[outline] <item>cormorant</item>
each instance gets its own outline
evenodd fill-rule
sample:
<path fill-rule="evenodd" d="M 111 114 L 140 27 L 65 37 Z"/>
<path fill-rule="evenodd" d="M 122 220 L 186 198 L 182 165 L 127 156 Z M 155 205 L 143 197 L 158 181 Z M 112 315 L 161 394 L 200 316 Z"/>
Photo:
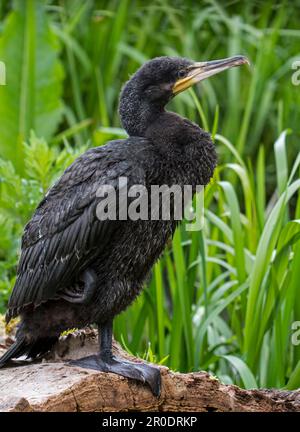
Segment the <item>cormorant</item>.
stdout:
<path fill-rule="evenodd" d="M 228 68 L 249 62 L 244 56 L 237 56 L 227 59 L 196 63 L 185 58 L 169 57 L 159 57 L 146 62 L 125 85 L 122 91 L 119 104 L 119 112 L 122 125 L 129 135 L 128 139 L 112 141 L 101 147 L 89 149 L 67 168 L 61 177 L 43 198 L 24 230 L 16 282 L 9 300 L 6 322 L 19 315 L 21 319 L 16 336 L 16 341 L 0 359 L 0 368 L 11 359 L 25 355 L 33 359 L 47 352 L 57 340 L 63 331 L 96 323 L 99 328 L 100 350 L 98 355 L 84 358 L 70 363 L 82 367 L 112 372 L 148 383 L 156 396 L 160 393 L 160 373 L 158 368 L 143 362 L 135 363 L 112 356 L 112 330 L 113 318 L 127 307 L 140 292 L 147 275 L 162 252 L 168 240 L 174 233 L 177 223 L 172 214 L 170 220 L 117 220 L 100 220 L 97 216 L 97 206 L 103 199 L 97 192 L 100 185 L 112 185 L 118 193 L 119 184 L 118 179 L 122 177 L 127 179 L 129 185 L 143 185 L 148 189 L 153 185 L 206 185 L 213 175 L 217 159 L 215 149 L 209 134 L 187 119 L 165 110 L 166 104 L 177 94 L 204 79 Z"/>

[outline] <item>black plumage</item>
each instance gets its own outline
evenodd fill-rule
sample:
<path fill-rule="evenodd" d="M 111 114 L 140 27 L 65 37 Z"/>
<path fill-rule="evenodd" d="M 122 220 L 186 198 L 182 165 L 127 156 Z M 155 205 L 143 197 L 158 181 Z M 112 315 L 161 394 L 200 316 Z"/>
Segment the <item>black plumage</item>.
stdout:
<path fill-rule="evenodd" d="M 33 358 L 49 350 L 62 331 L 96 322 L 101 328 L 101 351 L 109 352 L 112 320 L 134 300 L 141 290 L 145 279 L 175 230 L 177 223 L 172 217 L 168 220 L 99 220 L 96 213 L 97 206 L 102 198 L 96 195 L 100 185 L 109 184 L 118 190 L 118 178 L 127 177 L 129 187 L 136 184 L 143 185 L 149 190 L 152 185 L 193 185 L 206 185 L 212 178 L 217 159 L 215 150 L 209 134 L 190 121 L 164 109 L 173 96 L 204 77 L 246 61 L 242 56 L 215 62 L 197 63 L 182 58 L 160 57 L 144 64 L 126 84 L 121 93 L 119 109 L 122 125 L 129 135 L 128 139 L 112 141 L 101 147 L 90 149 L 76 160 L 49 191 L 39 205 L 25 228 L 22 240 L 22 250 L 17 272 L 17 279 L 8 304 L 7 321 L 20 314 L 21 320 L 15 345 L 0 359 L 0 368 L 10 359 L 26 354 Z M 144 365 L 135 368 L 127 362 L 118 361 L 100 353 L 98 358 L 78 365 L 112 371 L 127 376 L 148 381 L 154 393 L 159 393 L 159 378 L 155 369 Z"/>

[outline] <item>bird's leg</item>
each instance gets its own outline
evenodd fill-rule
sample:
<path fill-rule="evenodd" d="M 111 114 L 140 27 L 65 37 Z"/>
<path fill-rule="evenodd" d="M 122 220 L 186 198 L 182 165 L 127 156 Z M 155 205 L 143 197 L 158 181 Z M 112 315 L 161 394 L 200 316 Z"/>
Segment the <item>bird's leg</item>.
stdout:
<path fill-rule="evenodd" d="M 104 325 L 99 326 L 100 344 L 100 354 L 87 357 L 77 360 L 73 360 L 68 364 L 89 369 L 94 369 L 100 371 L 114 373 L 129 378 L 135 379 L 148 384 L 155 396 L 160 396 L 161 380 L 160 372 L 159 368 L 142 362 L 133 362 L 117 357 L 112 354 L 112 319 Z"/>
<path fill-rule="evenodd" d="M 60 294 L 60 298 L 62 298 L 67 301 L 72 303 L 83 304 L 88 304 L 93 296 L 94 295 L 97 283 L 97 276 L 95 272 L 91 269 L 85 270 L 80 278 L 81 281 L 84 282 L 83 292 L 80 293 L 68 288 L 64 289 L 63 293 Z"/>

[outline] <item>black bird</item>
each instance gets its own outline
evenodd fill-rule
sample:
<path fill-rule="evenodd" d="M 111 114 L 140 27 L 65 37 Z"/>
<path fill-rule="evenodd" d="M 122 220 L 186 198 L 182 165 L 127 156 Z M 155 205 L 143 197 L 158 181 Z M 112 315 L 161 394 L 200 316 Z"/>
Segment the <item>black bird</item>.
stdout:
<path fill-rule="evenodd" d="M 196 185 L 206 185 L 213 175 L 217 159 L 215 149 L 209 134 L 187 119 L 165 110 L 166 104 L 177 94 L 204 79 L 228 68 L 249 62 L 244 56 L 236 56 L 228 59 L 197 63 L 184 58 L 161 57 L 150 60 L 141 67 L 124 86 L 120 97 L 119 110 L 122 125 L 129 135 L 128 139 L 112 141 L 101 147 L 89 149 L 72 164 L 48 192 L 38 206 L 32 218 L 26 225 L 22 239 L 22 249 L 17 271 L 17 279 L 9 301 L 6 317 L 7 322 L 20 314 L 21 318 L 15 342 L 0 360 L 0 368 L 11 359 L 26 355 L 33 359 L 47 352 L 58 339 L 62 331 L 73 328 L 80 328 L 92 323 L 99 325 L 100 351 L 98 355 L 70 362 L 77 366 L 112 372 L 148 383 L 155 395 L 160 393 L 160 373 L 157 367 L 141 362 L 136 364 L 113 356 L 111 348 L 113 318 L 127 307 L 140 292 L 147 275 L 162 252 L 168 240 L 173 234 L 178 223 L 171 214 L 171 220 L 120 220 L 118 206 L 116 220 L 105 220 L 98 217 L 97 207 L 105 198 L 98 193 L 100 185 L 110 185 L 120 194 L 121 190 L 119 178 L 127 178 L 128 188 L 132 185 L 143 185 L 149 190 L 152 185 L 192 185 L 194 191 Z"/>

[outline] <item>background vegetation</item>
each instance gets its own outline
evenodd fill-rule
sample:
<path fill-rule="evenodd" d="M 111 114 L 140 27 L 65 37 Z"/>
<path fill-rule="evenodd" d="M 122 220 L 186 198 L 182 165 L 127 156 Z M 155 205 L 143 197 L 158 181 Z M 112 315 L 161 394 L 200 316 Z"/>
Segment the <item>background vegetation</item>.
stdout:
<path fill-rule="evenodd" d="M 295 388 L 300 386 L 300 347 L 291 343 L 292 323 L 300 320 L 299 282 L 300 278 L 299 118 L 300 88 L 291 83 L 293 61 L 300 58 L 299 3 L 295 2 L 252 1 L 178 1 L 158 0 L 148 1 L 54 0 L 0 0 L 0 59 L 6 63 L 7 86 L 0 86 L 0 310 L 4 312 L 14 282 L 22 229 L 46 190 L 72 160 L 89 146 L 104 144 L 108 140 L 124 136 L 117 113 L 118 97 L 122 84 L 146 59 L 160 55 L 181 55 L 200 61 L 238 54 L 247 55 L 252 63 L 251 68 L 237 68 L 206 81 L 196 89 L 177 97 L 169 108 L 193 120 L 212 133 L 218 149 L 219 164 L 214 180 L 205 191 L 205 229 L 200 232 L 177 231 L 172 243 L 156 266 L 147 288 L 134 305 L 115 321 L 115 335 L 130 351 L 182 371 L 207 369 L 225 382 L 233 382 L 246 387 L 282 387 Z"/>

